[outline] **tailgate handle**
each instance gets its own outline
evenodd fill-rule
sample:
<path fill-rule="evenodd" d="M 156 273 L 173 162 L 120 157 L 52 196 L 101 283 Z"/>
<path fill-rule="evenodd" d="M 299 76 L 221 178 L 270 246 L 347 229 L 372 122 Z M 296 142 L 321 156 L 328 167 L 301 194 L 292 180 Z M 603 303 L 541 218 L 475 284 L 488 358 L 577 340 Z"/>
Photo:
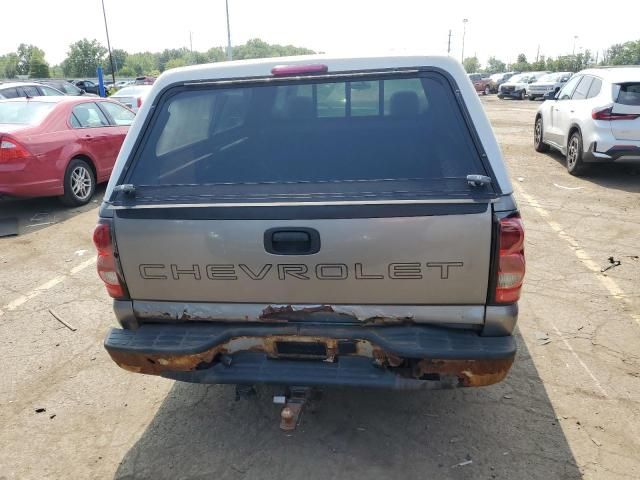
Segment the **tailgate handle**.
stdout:
<path fill-rule="evenodd" d="M 320 238 L 319 233 L 315 229 L 303 227 L 282 227 L 280 228 L 273 228 L 266 231 L 264 235 L 264 242 L 265 250 L 270 253 L 280 255 L 307 255 L 317 253 L 320 248 Z"/>

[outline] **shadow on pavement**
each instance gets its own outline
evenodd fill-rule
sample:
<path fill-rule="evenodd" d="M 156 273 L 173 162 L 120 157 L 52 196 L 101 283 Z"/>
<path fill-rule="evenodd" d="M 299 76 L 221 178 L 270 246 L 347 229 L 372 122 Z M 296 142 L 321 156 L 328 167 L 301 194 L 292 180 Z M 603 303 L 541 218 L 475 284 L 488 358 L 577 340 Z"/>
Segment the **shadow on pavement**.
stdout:
<path fill-rule="evenodd" d="M 119 479 L 204 478 L 229 479 L 414 479 L 472 478 L 531 479 L 582 478 L 541 380 L 520 338 L 520 352 L 508 379 L 503 383 L 482 389 L 400 392 L 357 389 L 328 389 L 315 412 L 306 411 L 297 432 L 289 434 L 279 431 L 279 408 L 271 403 L 271 395 L 278 391 L 269 387 L 259 388 L 257 397 L 234 402 L 235 389 L 230 386 L 175 384 L 138 442 L 127 452 L 115 476 Z"/>
<path fill-rule="evenodd" d="M 12 198 L 0 199 L 0 219 L 17 219 L 18 227 L 18 235 L 25 235 L 61 222 L 77 215 L 95 208 L 100 205 L 106 188 L 106 184 L 102 184 L 97 186 L 95 195 L 91 201 L 86 205 L 79 207 L 66 207 L 55 197 L 25 198 Z"/>
<path fill-rule="evenodd" d="M 591 164 L 585 174 L 580 178 L 606 188 L 614 189 L 634 193 L 640 193 L 640 162 L 630 163 L 611 163 Z M 566 168 L 566 159 L 560 152 L 552 151 L 546 154 L 546 155 L 558 162 L 564 168 Z"/>

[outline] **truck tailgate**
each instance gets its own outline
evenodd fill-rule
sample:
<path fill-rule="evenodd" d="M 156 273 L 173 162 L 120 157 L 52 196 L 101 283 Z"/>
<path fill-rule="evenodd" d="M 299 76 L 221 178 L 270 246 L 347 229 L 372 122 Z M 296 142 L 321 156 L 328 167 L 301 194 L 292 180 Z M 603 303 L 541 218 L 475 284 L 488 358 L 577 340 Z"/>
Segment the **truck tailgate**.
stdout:
<path fill-rule="evenodd" d="M 450 210 L 431 215 L 406 217 L 296 220 L 237 220 L 133 219 L 116 214 L 114 227 L 125 280 L 132 298 L 139 300 L 160 300 L 186 302 L 227 302 L 289 304 L 474 305 L 486 303 L 491 254 L 492 220 L 490 205 L 470 203 L 448 206 Z M 267 252 L 269 235 L 279 232 L 317 232 L 319 243 L 317 253 L 277 254 Z"/>

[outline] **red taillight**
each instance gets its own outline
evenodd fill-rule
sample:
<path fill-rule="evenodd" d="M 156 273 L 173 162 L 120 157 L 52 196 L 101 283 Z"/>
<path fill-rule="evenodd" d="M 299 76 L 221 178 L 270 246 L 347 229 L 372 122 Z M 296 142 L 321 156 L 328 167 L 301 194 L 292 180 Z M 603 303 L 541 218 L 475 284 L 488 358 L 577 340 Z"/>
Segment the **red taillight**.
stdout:
<path fill-rule="evenodd" d="M 633 120 L 640 117 L 640 114 L 629 114 L 613 113 L 611 105 L 607 107 L 592 110 L 592 119 L 597 120 L 611 121 L 620 120 Z"/>
<path fill-rule="evenodd" d="M 119 276 L 112 238 L 110 224 L 106 222 L 100 222 L 96 227 L 93 234 L 93 241 L 98 253 L 97 262 L 97 273 L 105 284 L 107 291 L 112 298 L 122 298 L 126 296 L 124 285 Z"/>
<path fill-rule="evenodd" d="M 290 76 L 308 74 L 322 74 L 328 72 L 328 66 L 321 64 L 313 64 L 309 65 L 280 65 L 273 67 L 271 71 L 272 75 L 277 76 Z"/>
<path fill-rule="evenodd" d="M 0 142 L 0 162 L 10 162 L 25 159 L 32 156 L 25 146 L 24 146 L 14 139 L 9 137 L 3 137 Z"/>
<path fill-rule="evenodd" d="M 524 241 L 524 229 L 522 221 L 519 215 L 514 215 L 500 220 L 499 231 L 499 253 L 495 300 L 498 303 L 511 303 L 515 302 L 519 299 L 525 272 Z"/>
<path fill-rule="evenodd" d="M 137 99 L 137 107 L 140 108 L 142 104 L 142 99 L 143 98 L 139 97 Z"/>

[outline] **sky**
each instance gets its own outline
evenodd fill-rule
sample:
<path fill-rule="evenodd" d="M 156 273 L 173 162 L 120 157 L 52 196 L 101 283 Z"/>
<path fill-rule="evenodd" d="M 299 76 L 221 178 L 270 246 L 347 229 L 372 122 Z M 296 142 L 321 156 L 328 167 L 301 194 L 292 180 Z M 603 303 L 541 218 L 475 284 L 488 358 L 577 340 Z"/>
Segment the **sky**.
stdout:
<path fill-rule="evenodd" d="M 589 8 L 588 4 L 556 0 L 512 1 L 504 0 L 491 2 L 459 0 L 446 2 L 422 0 L 229 0 L 232 44 L 241 44 L 252 38 L 260 38 L 270 43 L 291 44 L 333 54 L 413 52 L 421 51 L 431 54 L 447 54 L 448 32 L 452 30 L 451 55 L 460 58 L 463 32 L 463 19 L 467 19 L 465 41 L 465 56 L 477 55 L 483 64 L 489 56 L 495 56 L 508 63 L 514 61 L 519 53 L 525 53 L 529 60 L 535 59 L 539 45 L 541 55 L 552 56 L 572 53 L 575 44 L 576 53 L 584 49 L 601 52 L 611 44 L 640 39 L 639 17 L 640 3 L 636 0 L 621 0 L 602 8 Z M 129 52 L 152 51 L 190 46 L 190 32 L 194 50 L 206 50 L 214 46 L 226 46 L 225 0 L 104 0 L 112 48 L 122 48 Z M 27 14 L 21 2 L 3 1 L 0 34 L 0 54 L 12 52 L 21 43 L 35 44 L 45 51 L 46 59 L 52 66 L 65 59 L 69 44 L 84 37 L 107 44 L 100 0 L 85 0 L 64 6 L 50 0 L 30 0 Z"/>

